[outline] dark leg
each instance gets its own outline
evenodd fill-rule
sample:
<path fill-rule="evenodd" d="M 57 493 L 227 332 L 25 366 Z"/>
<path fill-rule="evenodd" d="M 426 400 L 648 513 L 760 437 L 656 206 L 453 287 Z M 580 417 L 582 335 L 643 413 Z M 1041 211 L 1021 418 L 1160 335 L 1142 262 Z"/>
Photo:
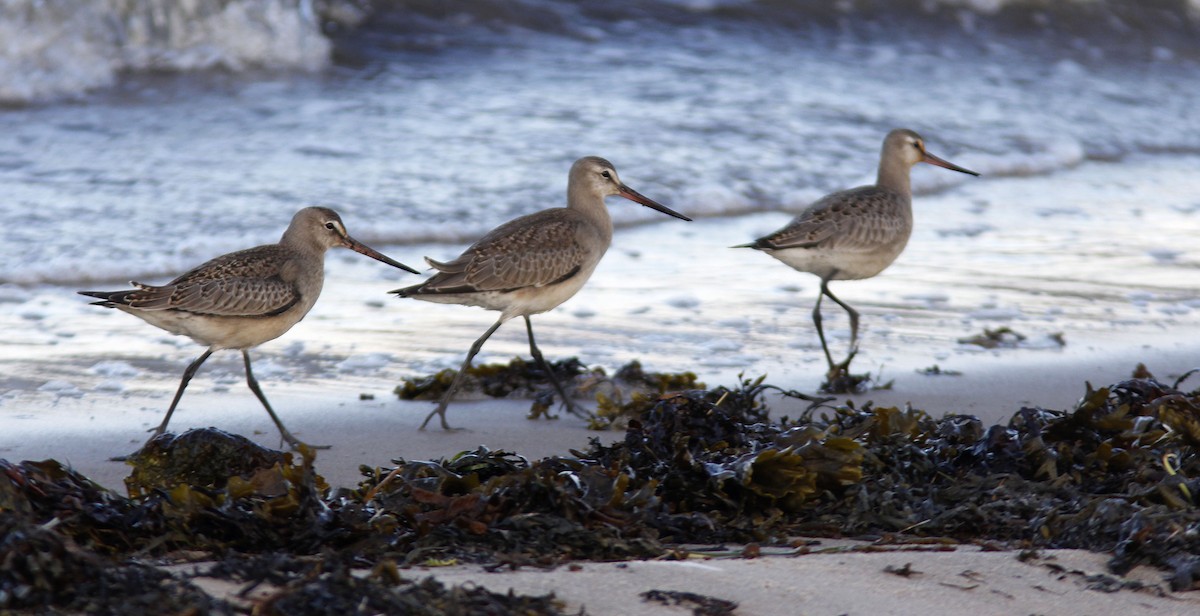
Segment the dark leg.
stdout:
<path fill-rule="evenodd" d="M 833 393 L 842 393 L 854 390 L 858 385 L 858 381 L 848 373 L 850 364 L 857 353 L 857 335 L 859 316 L 858 312 L 831 293 L 827 285 L 832 276 L 822 279 L 817 307 L 814 311 L 814 319 L 818 325 L 818 331 L 829 367 L 823 390 Z M 836 365 L 833 361 L 821 328 L 819 312 L 820 297 L 828 296 L 848 313 L 851 329 L 850 350 L 845 360 Z"/>
<path fill-rule="evenodd" d="M 828 347 L 822 326 L 821 303 L 825 294 L 826 288 L 826 281 L 822 279 L 820 292 L 812 313 L 812 317 L 822 346 L 822 349 L 826 357 L 830 370 L 833 371 L 835 365 Z"/>
<path fill-rule="evenodd" d="M 497 330 L 504 321 L 503 316 L 493 325 L 471 346 L 464 362 L 435 410 L 429 414 L 419 428 L 423 431 L 430 420 L 436 415 L 440 417 L 441 425 L 444 430 L 454 429 L 446 422 L 445 412 L 455 390 L 460 386 L 461 382 L 470 366 L 473 358 L 480 350 L 485 341 Z"/>
<path fill-rule="evenodd" d="M 298 449 L 300 445 L 304 445 L 304 443 L 292 435 L 284 426 L 271 407 L 260 387 L 252 372 L 250 359 L 247 350 L 242 351 L 246 373 L 248 386 L 260 401 L 279 430 L 281 434 L 282 439 L 294 448 Z M 329 449 L 330 446 L 308 445 L 315 449 Z"/>
<path fill-rule="evenodd" d="M 829 297 L 846 311 L 849 316 L 851 332 L 850 343 L 850 350 L 851 356 L 857 352 L 857 336 L 859 320 L 859 313 L 850 306 L 839 299 L 830 292 L 827 286 L 827 281 L 822 280 L 821 292 Z"/>
<path fill-rule="evenodd" d="M 188 384 L 198 369 L 212 354 L 212 349 L 208 349 L 188 366 L 182 376 L 181 382 L 166 414 L 160 425 L 155 429 L 151 430 L 156 436 L 161 434 L 165 431 L 172 416 Z"/>
<path fill-rule="evenodd" d="M 559 381 L 545 360 L 535 342 L 531 321 L 527 314 L 524 318 L 526 323 L 530 345 L 531 354 L 541 369 L 546 373 L 567 409 L 571 413 L 577 416 L 586 417 L 586 415 L 580 412 Z"/>

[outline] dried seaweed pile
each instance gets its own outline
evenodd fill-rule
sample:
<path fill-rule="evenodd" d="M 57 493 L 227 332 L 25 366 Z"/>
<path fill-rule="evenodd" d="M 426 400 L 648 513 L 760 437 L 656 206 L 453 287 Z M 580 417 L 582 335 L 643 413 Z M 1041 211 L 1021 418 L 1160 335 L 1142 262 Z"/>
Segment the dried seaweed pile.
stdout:
<path fill-rule="evenodd" d="M 1088 392 L 1072 412 L 1022 408 L 1007 425 L 986 427 L 974 417 L 950 416 L 936 420 L 921 411 L 866 407 L 823 408 L 822 418 L 768 422 L 761 382 L 744 382 L 739 388 L 665 394 L 629 424 L 623 442 L 536 461 L 482 448 L 440 461 L 396 461 L 396 468 L 366 468 L 356 489 L 329 490 L 315 470 L 313 453 L 279 454 L 211 429 L 161 437 L 135 459 L 125 499 L 54 463 L 0 463 L 0 508 L 4 533 L 0 562 L 0 607 L 60 606 L 78 610 L 122 597 L 218 612 L 242 609 L 198 592 L 188 575 L 170 575 L 141 563 L 143 558 L 216 561 L 203 575 L 274 588 L 258 609 L 289 613 L 287 600 L 335 607 L 354 597 L 369 597 L 378 611 L 399 610 L 390 601 L 456 606 L 461 613 L 558 613 L 552 597 L 511 597 L 405 580 L 396 567 L 474 562 L 494 567 L 553 565 L 575 559 L 605 560 L 678 554 L 680 543 L 786 542 L 796 534 L 867 537 L 895 534 L 925 535 L 1027 547 L 1081 548 L 1109 552 L 1115 573 L 1144 562 L 1167 570 L 1176 590 L 1200 587 L 1200 392 L 1186 393 L 1141 373 L 1126 382 Z"/>
<path fill-rule="evenodd" d="M 247 614 L 252 606 L 210 597 L 195 584 L 196 578 L 212 578 L 243 584 L 245 592 L 267 583 L 273 590 L 253 605 L 254 613 L 267 615 L 312 613 L 501 614 L 555 615 L 564 613 L 552 595 L 533 597 L 492 593 L 481 588 L 447 587 L 431 579 L 416 581 L 401 577 L 394 562 L 369 546 L 390 546 L 394 529 L 381 528 L 368 509 L 333 495 L 313 469 L 311 450 L 295 462 L 293 455 L 266 450 L 241 437 L 210 429 L 158 437 L 133 459 L 134 470 L 127 482 L 132 498 L 118 496 L 55 461 L 0 464 L 0 610 L 23 607 L 43 614 L 53 608 L 72 612 L 122 614 L 169 613 Z M 216 564 L 194 573 L 170 573 L 152 564 L 213 560 Z M 371 570 L 364 576 L 353 571 L 365 567 Z"/>

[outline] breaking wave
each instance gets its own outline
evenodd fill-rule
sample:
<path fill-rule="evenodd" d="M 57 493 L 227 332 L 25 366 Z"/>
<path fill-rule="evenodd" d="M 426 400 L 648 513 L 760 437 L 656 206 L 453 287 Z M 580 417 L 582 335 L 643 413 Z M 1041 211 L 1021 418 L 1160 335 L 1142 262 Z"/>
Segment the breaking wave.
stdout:
<path fill-rule="evenodd" d="M 598 38 L 617 25 L 802 28 L 875 37 L 916 29 L 930 35 L 1015 36 L 1061 46 L 1079 46 L 1081 41 L 1098 53 L 1121 53 L 1163 58 L 1180 54 L 1200 57 L 1200 0 L 725 0 L 608 0 L 588 3 L 563 0 L 475 0 L 467 3 L 438 0 L 187 0 L 0 0 L 0 103 L 22 104 L 68 97 L 113 84 L 122 73 L 152 71 L 179 72 L 216 69 L 238 72 L 255 69 L 308 71 L 321 69 L 336 59 L 359 63 L 384 49 L 431 49 L 480 44 L 531 32 L 583 39 Z"/>
<path fill-rule="evenodd" d="M 235 71 L 250 69 L 318 69 L 328 62 L 330 42 L 321 32 L 310 0 L 140 0 L 0 0 L 0 85 L 0 101 L 12 105 L 69 96 L 112 84 L 122 72 L 151 71 L 187 71 L 219 68 Z"/>

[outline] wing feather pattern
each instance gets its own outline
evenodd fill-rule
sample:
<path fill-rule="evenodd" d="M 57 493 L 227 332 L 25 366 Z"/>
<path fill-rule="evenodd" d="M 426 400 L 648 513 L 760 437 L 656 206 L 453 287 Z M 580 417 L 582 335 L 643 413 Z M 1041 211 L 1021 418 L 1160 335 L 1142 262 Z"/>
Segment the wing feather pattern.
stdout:
<path fill-rule="evenodd" d="M 105 299 L 110 303 L 123 305 L 142 310 L 175 310 L 204 315 L 225 316 L 272 316 L 283 312 L 300 301 L 300 292 L 294 283 L 284 279 L 282 274 L 290 259 L 279 246 L 268 245 L 223 255 L 201 265 L 161 287 L 132 282 L 133 290 L 103 294 L 91 292 L 86 294 Z"/>
<path fill-rule="evenodd" d="M 420 286 L 404 290 L 411 294 L 457 294 L 487 292 L 503 292 L 532 287 L 540 287 L 561 282 L 580 270 L 587 259 L 587 252 L 577 239 L 583 222 L 564 215 L 530 221 L 528 217 L 519 218 L 498 227 L 474 244 L 456 259 L 445 263 L 426 259 L 439 272 Z M 555 213 L 548 211 L 532 215 Z"/>
<path fill-rule="evenodd" d="M 766 250 L 779 250 L 795 248 L 819 248 L 851 252 L 856 251 L 868 251 L 897 240 L 908 232 L 905 205 L 896 193 L 873 186 L 866 186 L 828 195 L 813 204 L 782 229 L 756 240 L 751 246 Z"/>

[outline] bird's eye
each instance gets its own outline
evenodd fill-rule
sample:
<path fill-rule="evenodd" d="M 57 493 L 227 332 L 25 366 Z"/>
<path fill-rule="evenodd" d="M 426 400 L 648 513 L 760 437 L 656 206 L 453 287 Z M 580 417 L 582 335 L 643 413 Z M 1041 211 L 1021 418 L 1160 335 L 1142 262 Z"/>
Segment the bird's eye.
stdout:
<path fill-rule="evenodd" d="M 329 230 L 335 230 L 336 228 L 335 224 L 332 222 L 328 222 L 325 224 L 325 228 Z"/>
<path fill-rule="evenodd" d="M 613 178 L 612 177 L 609 171 L 605 170 L 601 174 L 604 178 L 609 179 Z"/>

